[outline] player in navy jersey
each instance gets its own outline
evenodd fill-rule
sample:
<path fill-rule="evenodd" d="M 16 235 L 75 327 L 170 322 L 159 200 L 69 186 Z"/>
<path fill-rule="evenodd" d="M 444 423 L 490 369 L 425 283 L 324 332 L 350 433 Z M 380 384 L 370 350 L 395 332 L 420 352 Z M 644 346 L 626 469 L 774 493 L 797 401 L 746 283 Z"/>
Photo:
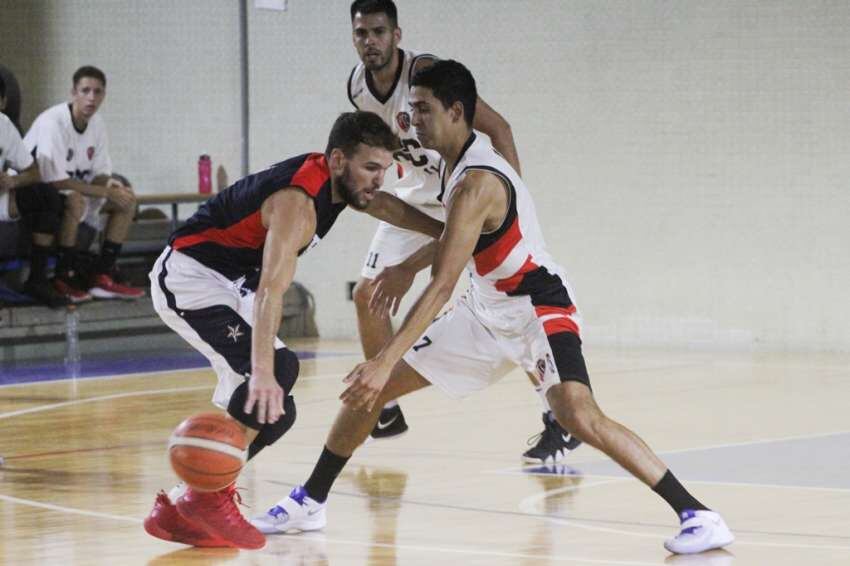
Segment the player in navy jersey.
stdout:
<path fill-rule="evenodd" d="M 377 115 L 367 112 L 342 113 L 333 126 L 325 152 L 300 155 L 240 180 L 205 203 L 172 237 L 150 273 L 153 306 L 167 324 L 209 359 L 219 379 L 212 401 L 245 427 L 249 439 L 248 458 L 280 439 L 295 421 L 296 409 L 292 391 L 299 369 L 297 357 L 276 337 L 282 315 L 283 297 L 294 277 L 297 258 L 318 243 L 346 207 L 361 210 L 383 220 L 438 237 L 443 224 L 411 208 L 393 196 L 379 191 L 386 170 L 392 165 L 392 152 L 399 147 L 399 140 Z M 199 546 L 263 547 L 266 538 L 244 519 L 232 500 L 237 496 L 233 485 L 215 493 L 202 493 L 179 484 L 169 494 L 159 493 L 153 510 L 144 523 L 147 532 L 159 538 Z"/>
<path fill-rule="evenodd" d="M 423 146 L 437 150 L 443 158 L 441 169 L 441 200 L 447 208 L 446 226 L 441 239 L 428 247 L 434 256 L 431 279 L 397 333 L 377 356 L 358 365 L 343 381 L 349 386 L 340 396 L 344 403 L 333 425 L 323 451 L 307 482 L 252 522 L 265 533 L 319 529 L 325 525 L 325 502 L 332 484 L 358 446 L 367 438 L 385 402 L 433 384 L 451 396 L 461 397 L 491 385 L 518 366 L 535 376 L 559 422 L 583 441 L 605 453 L 660 495 L 675 511 L 682 522 L 679 533 L 664 544 L 673 553 L 696 553 L 728 545 L 735 539 L 720 515 L 704 506 L 683 487 L 653 451 L 636 434 L 605 415 L 594 400 L 581 348 L 580 319 L 563 269 L 547 251 L 531 196 L 517 172 L 472 127 L 476 98 L 475 80 L 464 66 L 452 60 L 439 62 L 413 76 L 411 93 L 412 123 Z M 468 291 L 445 316 L 433 320 L 448 300 L 464 268 L 472 280 Z"/>

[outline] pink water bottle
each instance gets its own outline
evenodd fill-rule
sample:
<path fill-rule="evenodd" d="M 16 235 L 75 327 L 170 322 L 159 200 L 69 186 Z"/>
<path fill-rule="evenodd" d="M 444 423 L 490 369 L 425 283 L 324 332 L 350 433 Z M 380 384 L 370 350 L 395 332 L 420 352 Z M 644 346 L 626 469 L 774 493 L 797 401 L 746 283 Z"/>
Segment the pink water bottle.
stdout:
<path fill-rule="evenodd" d="M 212 192 L 211 171 L 211 160 L 209 155 L 204 154 L 199 157 L 198 164 L 198 190 L 200 194 L 209 194 Z"/>

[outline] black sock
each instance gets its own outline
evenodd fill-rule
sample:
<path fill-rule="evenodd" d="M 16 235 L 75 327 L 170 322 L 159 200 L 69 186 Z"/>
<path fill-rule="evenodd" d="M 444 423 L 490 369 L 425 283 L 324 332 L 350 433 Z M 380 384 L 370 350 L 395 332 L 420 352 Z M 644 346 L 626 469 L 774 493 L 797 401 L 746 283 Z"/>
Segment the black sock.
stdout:
<path fill-rule="evenodd" d="M 50 251 L 50 247 L 39 246 L 33 243 L 31 247 L 30 260 L 30 273 L 28 281 L 34 283 L 43 283 L 47 281 L 47 264 Z"/>
<path fill-rule="evenodd" d="M 673 509 L 680 516 L 683 510 L 709 510 L 688 492 L 668 469 L 660 481 L 652 489 L 664 499 Z"/>
<path fill-rule="evenodd" d="M 325 446 L 319 459 L 310 477 L 303 486 L 309 497 L 320 503 L 325 501 L 332 486 L 337 477 L 344 467 L 350 457 L 341 457 L 334 454 Z"/>
<path fill-rule="evenodd" d="M 76 251 L 74 246 L 65 246 L 59 245 L 57 252 L 56 274 L 63 277 L 73 271 L 73 268 Z"/>
<path fill-rule="evenodd" d="M 103 273 L 107 274 L 111 272 L 120 253 L 122 248 L 122 244 L 111 241 L 107 239 L 102 244 L 99 258 L 95 267 L 95 273 L 99 274 Z"/>

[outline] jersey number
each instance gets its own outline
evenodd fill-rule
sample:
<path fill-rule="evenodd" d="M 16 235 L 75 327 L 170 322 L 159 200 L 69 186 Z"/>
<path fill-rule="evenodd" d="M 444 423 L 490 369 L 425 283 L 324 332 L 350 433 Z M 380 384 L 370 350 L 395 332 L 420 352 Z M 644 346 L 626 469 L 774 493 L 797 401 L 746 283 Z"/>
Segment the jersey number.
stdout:
<path fill-rule="evenodd" d="M 402 142 L 404 148 L 395 152 L 393 156 L 396 161 L 399 161 L 403 159 L 411 163 L 413 166 L 420 167 L 424 166 L 428 164 L 428 159 L 424 156 L 414 157 L 411 153 L 410 149 L 421 149 L 421 145 L 414 139 L 403 139 Z"/>
<path fill-rule="evenodd" d="M 413 346 L 413 351 L 416 352 L 421 349 L 431 345 L 432 344 L 432 340 L 427 336 L 423 336 L 421 341 L 420 343 Z"/>
<path fill-rule="evenodd" d="M 376 266 L 379 254 L 374 252 L 369 252 L 366 263 L 366 267 L 372 268 L 372 269 L 376 268 Z"/>

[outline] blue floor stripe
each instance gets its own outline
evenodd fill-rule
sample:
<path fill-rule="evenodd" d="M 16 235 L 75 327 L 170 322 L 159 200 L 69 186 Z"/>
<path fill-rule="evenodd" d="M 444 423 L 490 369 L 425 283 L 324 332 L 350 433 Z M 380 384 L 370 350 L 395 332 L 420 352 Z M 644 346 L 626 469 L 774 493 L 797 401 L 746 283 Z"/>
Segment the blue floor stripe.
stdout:
<path fill-rule="evenodd" d="M 135 373 L 190 369 L 209 367 L 209 361 L 198 352 L 187 350 L 171 352 L 159 352 L 154 356 L 142 354 L 126 354 L 120 357 L 86 357 L 81 361 L 77 377 L 81 379 L 108 376 L 117 376 Z M 67 379 L 73 378 L 71 369 L 62 361 L 50 362 L 24 362 L 5 364 L 0 364 L 0 385 L 5 385 Z M 294 351 L 300 360 L 304 360 L 353 355 L 346 352 L 332 352 Z"/>

